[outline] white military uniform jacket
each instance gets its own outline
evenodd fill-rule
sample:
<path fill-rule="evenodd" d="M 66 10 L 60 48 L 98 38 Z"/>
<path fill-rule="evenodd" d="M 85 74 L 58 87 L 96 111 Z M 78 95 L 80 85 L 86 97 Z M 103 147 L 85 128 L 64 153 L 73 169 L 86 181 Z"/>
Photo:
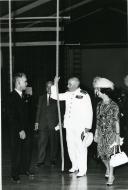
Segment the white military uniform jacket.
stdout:
<path fill-rule="evenodd" d="M 64 93 L 60 93 L 59 96 L 59 100 L 65 100 L 66 102 L 66 107 L 64 119 L 64 128 L 66 128 L 66 130 L 72 130 L 76 133 L 81 134 L 82 130 L 83 132 L 85 128 L 90 129 L 91 129 L 92 125 L 92 120 L 93 114 L 91 101 L 89 96 L 87 92 L 84 91 L 79 88 L 76 91 L 72 92 L 68 91 Z M 51 89 L 51 96 L 53 99 L 57 99 L 56 92 L 56 88 L 54 84 Z"/>

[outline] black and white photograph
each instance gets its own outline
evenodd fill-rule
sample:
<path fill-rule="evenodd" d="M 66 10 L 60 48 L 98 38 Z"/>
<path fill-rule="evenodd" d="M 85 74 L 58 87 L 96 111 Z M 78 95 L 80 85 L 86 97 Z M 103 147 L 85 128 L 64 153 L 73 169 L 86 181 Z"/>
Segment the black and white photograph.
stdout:
<path fill-rule="evenodd" d="M 1 91 L 0 95 L 1 109 L 1 119 L 0 138 L 1 142 L 0 151 L 0 189 L 3 190 L 110 190 L 128 190 L 128 0 L 0 0 L 0 54 L 1 76 Z"/>

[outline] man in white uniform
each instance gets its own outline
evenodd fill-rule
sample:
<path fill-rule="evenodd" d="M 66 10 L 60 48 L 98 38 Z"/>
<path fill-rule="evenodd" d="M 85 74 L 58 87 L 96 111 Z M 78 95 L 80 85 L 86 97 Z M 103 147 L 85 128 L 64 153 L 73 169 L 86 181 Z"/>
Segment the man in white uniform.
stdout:
<path fill-rule="evenodd" d="M 87 92 L 83 91 L 79 88 L 80 82 L 78 78 L 74 77 L 68 80 L 68 91 L 64 93 L 60 93 L 59 96 L 59 100 L 65 100 L 66 102 L 66 109 L 64 119 L 64 128 L 66 128 L 66 136 L 68 151 L 70 159 L 72 164 L 72 168 L 68 171 L 71 172 L 76 172 L 78 169 L 77 177 L 80 177 L 86 175 L 87 167 L 87 145 L 86 147 L 84 142 L 83 144 L 83 131 L 85 134 L 91 129 L 92 125 L 92 118 L 93 114 L 91 101 L 89 96 Z M 51 89 L 51 96 L 53 99 L 57 99 L 56 92 L 56 85 L 59 79 L 55 77 L 54 84 Z"/>

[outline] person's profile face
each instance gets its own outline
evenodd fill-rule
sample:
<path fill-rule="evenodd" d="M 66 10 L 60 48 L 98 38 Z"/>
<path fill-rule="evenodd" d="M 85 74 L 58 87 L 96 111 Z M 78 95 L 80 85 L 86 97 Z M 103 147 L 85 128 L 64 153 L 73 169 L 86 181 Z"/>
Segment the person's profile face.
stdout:
<path fill-rule="evenodd" d="M 68 84 L 67 86 L 69 91 L 73 92 L 74 91 L 78 88 L 78 86 L 76 82 L 77 81 L 75 81 L 71 79 L 69 79 Z"/>
<path fill-rule="evenodd" d="M 25 92 L 26 94 L 32 96 L 32 87 L 28 87 L 27 85 Z"/>
<path fill-rule="evenodd" d="M 23 92 L 24 89 L 25 91 L 28 83 L 27 82 L 27 78 L 25 76 L 21 76 L 23 77 L 19 78 L 19 82 L 20 88 Z"/>
<path fill-rule="evenodd" d="M 95 95 L 100 98 L 101 98 L 102 94 L 100 90 L 100 88 L 95 88 L 94 91 Z"/>
<path fill-rule="evenodd" d="M 48 94 L 51 94 L 51 89 L 52 83 L 48 83 L 46 87 L 46 90 Z"/>
<path fill-rule="evenodd" d="M 124 79 L 124 83 L 128 88 L 128 74 Z"/>

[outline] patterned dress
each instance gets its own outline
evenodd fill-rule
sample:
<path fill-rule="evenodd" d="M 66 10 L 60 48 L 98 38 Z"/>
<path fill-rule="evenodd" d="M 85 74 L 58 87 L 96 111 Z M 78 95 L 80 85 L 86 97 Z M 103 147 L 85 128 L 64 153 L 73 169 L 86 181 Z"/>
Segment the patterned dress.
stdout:
<path fill-rule="evenodd" d="M 110 145 L 112 145 L 116 138 L 116 124 L 117 120 L 119 123 L 119 108 L 117 104 L 114 101 L 110 100 L 111 101 L 107 104 L 103 103 L 103 101 L 100 101 L 97 106 L 97 122 L 96 127 L 98 134 L 97 132 L 98 138 L 97 147 L 98 157 L 101 157 L 102 160 L 109 160 L 111 155 L 113 154 L 113 148 L 110 148 Z"/>

